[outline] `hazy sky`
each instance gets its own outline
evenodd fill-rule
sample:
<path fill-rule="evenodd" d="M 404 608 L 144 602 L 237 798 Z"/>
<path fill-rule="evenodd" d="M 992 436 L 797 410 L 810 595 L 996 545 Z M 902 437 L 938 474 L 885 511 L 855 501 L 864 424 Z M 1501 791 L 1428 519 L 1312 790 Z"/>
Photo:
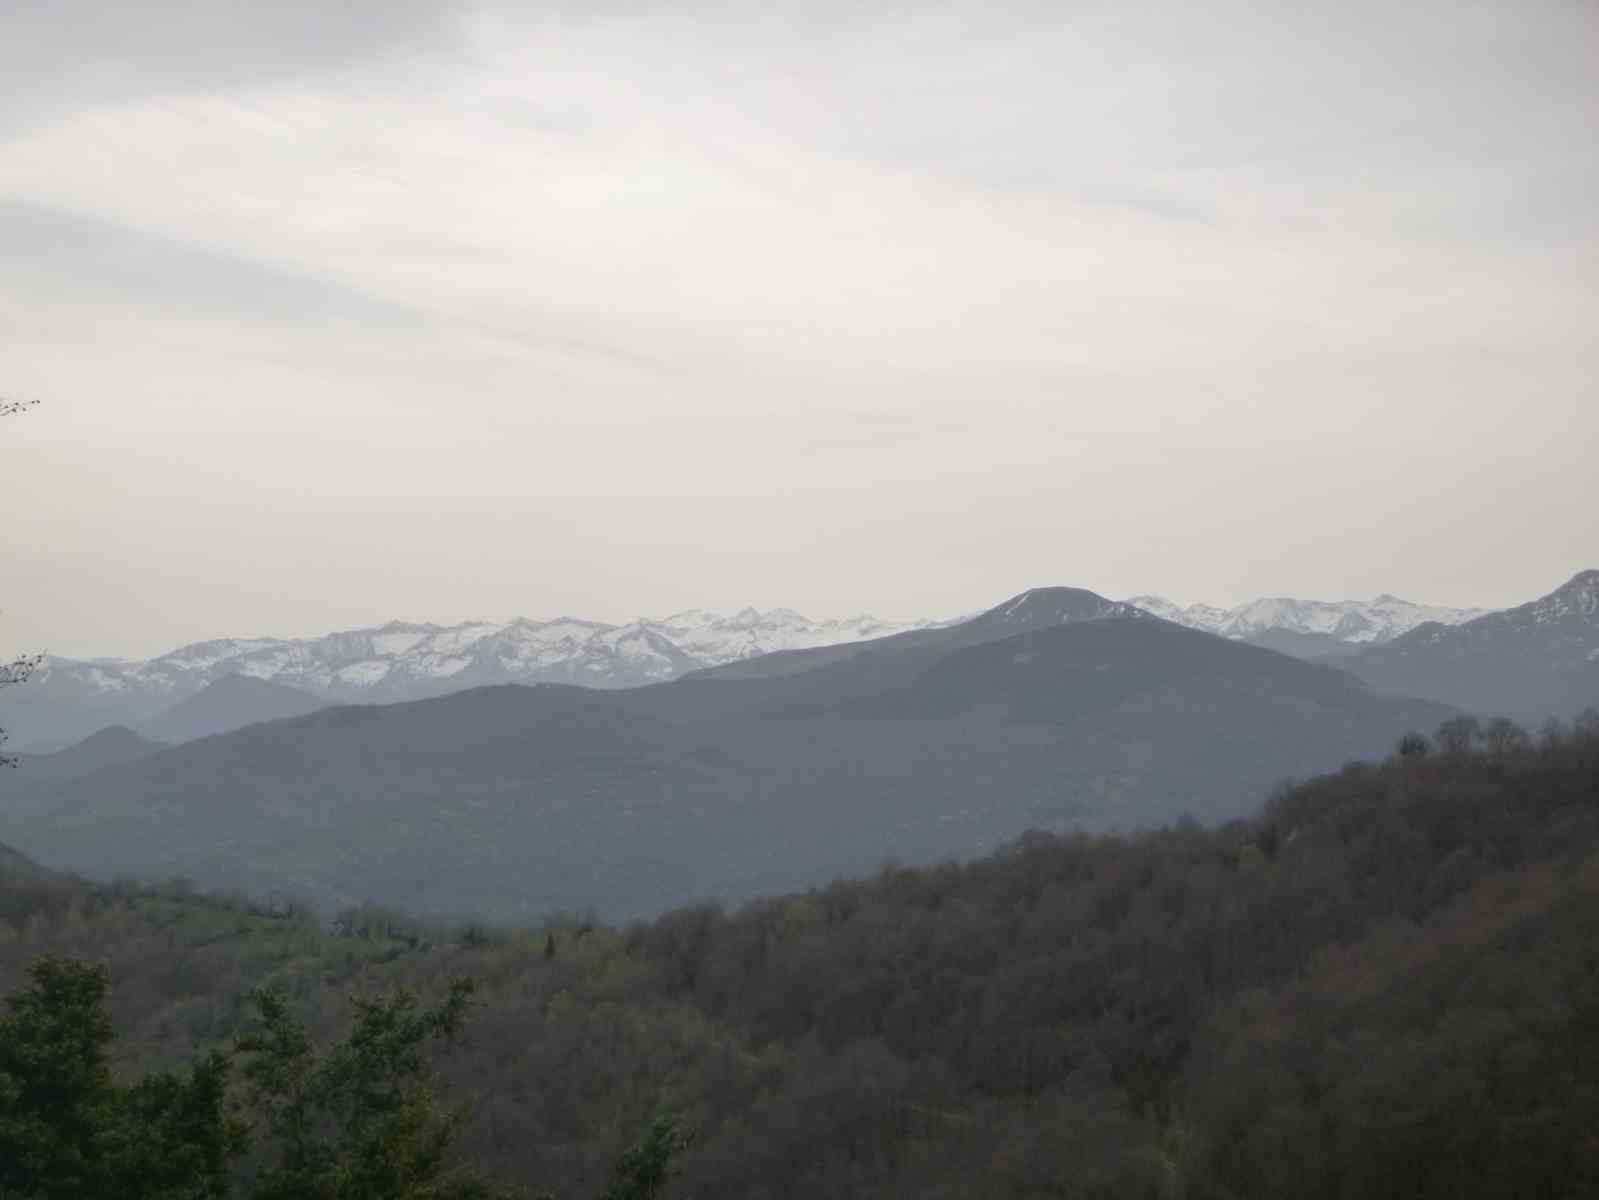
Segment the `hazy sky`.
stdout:
<path fill-rule="evenodd" d="M 1042 582 L 1228 603 L 1267 593 L 1336 598 L 1388 592 L 1436 602 L 1501 606 L 1544 592 L 1599 560 L 1599 11 L 1594 0 L 1314 3 L 616 2 L 8 0 L 0 20 L 0 395 L 42 403 L 0 422 L 0 650 L 142 654 L 221 634 L 307 634 L 389 620 L 664 614 L 687 606 L 788 605 L 813 614 L 952 615 Z"/>

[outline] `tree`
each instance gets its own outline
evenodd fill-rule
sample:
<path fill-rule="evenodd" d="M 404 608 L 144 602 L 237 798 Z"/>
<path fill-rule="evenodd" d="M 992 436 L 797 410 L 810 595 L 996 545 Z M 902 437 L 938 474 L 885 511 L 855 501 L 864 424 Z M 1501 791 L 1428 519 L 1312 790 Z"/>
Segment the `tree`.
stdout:
<path fill-rule="evenodd" d="M 7 998 L 5 1015 L 0 1017 L 0 1195 L 10 1200 L 71 1200 L 91 1196 L 114 1196 L 128 1200 L 219 1200 L 228 1193 L 227 1163 L 244 1148 L 244 1128 L 227 1115 L 224 1100 L 230 1067 L 224 1054 L 208 1054 L 185 1074 L 155 1073 L 128 1087 L 114 1083 L 107 1063 L 112 1030 L 105 1006 L 110 977 L 105 967 L 45 956 L 30 967 L 29 986 Z"/>
<path fill-rule="evenodd" d="M 214 1050 L 184 1073 L 156 1072 L 126 1086 L 114 1081 L 108 1065 L 113 1033 L 106 1007 L 110 973 L 102 966 L 47 956 L 29 968 L 30 984 L 7 998 L 0 1022 L 0 1200 L 74 1200 L 102 1196 L 128 1200 L 223 1200 L 235 1194 L 253 1200 L 505 1200 L 512 1195 L 454 1156 L 454 1143 L 466 1113 L 440 1102 L 424 1058 L 428 1043 L 453 1038 L 461 1029 L 475 988 L 470 979 L 452 980 L 443 1001 L 426 1007 L 406 988 L 354 999 L 356 1022 L 344 1038 L 319 1051 L 280 990 L 255 992 L 256 1028 L 237 1041 L 246 1110 L 255 1118 L 251 1129 L 229 1111 L 229 1085 L 236 1059 Z M 675 1160 L 691 1141 L 672 1117 L 662 1115 L 617 1163 L 601 1200 L 654 1200 L 671 1177 Z"/>
<path fill-rule="evenodd" d="M 257 1030 L 239 1041 L 252 1106 L 260 1114 L 266 1154 L 250 1194 L 253 1200 L 487 1200 L 506 1194 L 470 1168 L 453 1162 L 452 1144 L 465 1116 L 461 1109 L 444 1107 L 436 1096 L 422 1053 L 427 1042 L 454 1038 L 462 1026 L 474 987 L 470 980 L 455 979 L 442 1003 L 422 1008 L 415 994 L 400 988 L 378 997 L 355 997 L 356 1020 L 350 1034 L 318 1056 L 307 1031 L 279 990 L 256 992 Z"/>
<path fill-rule="evenodd" d="M 673 1162 L 688 1148 L 692 1139 L 670 1115 L 662 1115 L 655 1119 L 639 1144 L 628 1150 L 615 1165 L 611 1183 L 601 1195 L 600 1200 L 653 1200 L 673 1175 Z"/>
<path fill-rule="evenodd" d="M 1447 720 L 1440 725 L 1435 735 L 1435 740 L 1441 752 L 1448 754 L 1464 754 L 1469 752 L 1482 735 L 1481 724 L 1476 718 L 1468 715 L 1461 715 Z"/>
<path fill-rule="evenodd" d="M 26 681 L 29 676 L 42 660 L 40 656 L 20 656 L 7 663 L 0 663 L 0 689 Z M 15 767 L 19 764 L 17 757 L 0 751 L 0 767 Z M 7 735 L 4 729 L 0 729 L 0 746 L 4 745 Z"/>
<path fill-rule="evenodd" d="M 1412 758 L 1424 756 L 1428 753 L 1430 745 L 1425 736 L 1416 732 L 1411 732 L 1402 736 L 1397 744 L 1397 753 L 1402 758 Z"/>
<path fill-rule="evenodd" d="M 1481 739 L 1491 755 L 1502 756 L 1526 750 L 1532 743 L 1525 729 L 1508 718 L 1501 716 L 1490 720 L 1481 733 Z"/>

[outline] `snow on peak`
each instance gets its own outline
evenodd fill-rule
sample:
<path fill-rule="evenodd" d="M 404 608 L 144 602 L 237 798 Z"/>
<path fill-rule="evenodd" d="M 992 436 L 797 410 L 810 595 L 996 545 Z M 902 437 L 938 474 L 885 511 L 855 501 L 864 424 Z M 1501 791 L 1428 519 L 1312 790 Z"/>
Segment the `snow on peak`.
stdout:
<path fill-rule="evenodd" d="M 1558 589 L 1522 608 L 1530 611 L 1535 620 L 1545 623 L 1570 620 L 1580 623 L 1592 623 L 1599 620 L 1599 570 L 1580 571 Z M 1523 609 L 1512 609 L 1511 614 L 1520 613 Z"/>
<path fill-rule="evenodd" d="M 1429 621 L 1451 627 L 1483 616 L 1490 610 L 1446 607 L 1416 604 L 1385 593 L 1371 600 L 1325 601 L 1280 597 L 1262 598 L 1226 609 L 1200 603 L 1184 607 L 1158 596 L 1137 596 L 1128 602 L 1165 619 L 1233 639 L 1244 639 L 1275 631 L 1322 636 L 1355 645 L 1384 643 Z"/>
<path fill-rule="evenodd" d="M 309 639 L 226 639 L 193 644 L 151 660 L 110 663 L 52 659 L 48 668 L 68 676 L 87 693 L 182 698 L 225 676 L 238 675 L 279 682 L 334 699 L 389 699 L 429 693 L 448 681 L 450 687 L 503 682 L 576 682 L 599 687 L 630 686 L 673 679 L 686 672 L 775 651 L 850 642 L 949 622 L 888 622 L 865 616 L 841 620 L 811 620 L 791 609 L 758 610 L 748 607 L 732 615 L 692 608 L 658 621 L 647 617 L 623 626 L 566 616 L 547 621 L 470 622 L 449 626 L 394 621 L 369 629 L 343 631 Z"/>

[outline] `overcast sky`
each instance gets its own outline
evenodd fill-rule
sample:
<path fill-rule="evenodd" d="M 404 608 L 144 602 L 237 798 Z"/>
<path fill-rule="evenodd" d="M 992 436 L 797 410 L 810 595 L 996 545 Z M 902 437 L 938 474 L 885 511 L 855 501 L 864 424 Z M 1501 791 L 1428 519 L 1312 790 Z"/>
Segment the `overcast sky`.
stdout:
<path fill-rule="evenodd" d="M 1599 559 L 1599 10 L 1594 0 L 1410 3 L 971 2 L 547 3 L 8 0 L 0 20 L 0 395 L 41 403 L 0 421 L 0 649 L 143 655 L 214 635 L 301 635 L 401 619 L 662 615 L 686 607 L 789 606 L 813 614 L 953 615 L 1048 582 L 1229 604 L 1265 593 L 1338 598 L 1389 592 L 1435 602 L 1503 606 L 1543 593 Z"/>

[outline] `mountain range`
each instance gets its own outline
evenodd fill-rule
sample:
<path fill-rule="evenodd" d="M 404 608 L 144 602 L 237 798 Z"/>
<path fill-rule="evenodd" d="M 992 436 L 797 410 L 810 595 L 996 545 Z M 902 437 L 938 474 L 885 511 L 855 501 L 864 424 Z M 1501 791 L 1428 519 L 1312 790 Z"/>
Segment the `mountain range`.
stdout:
<path fill-rule="evenodd" d="M 1428 622 L 1448 626 L 1459 625 L 1485 615 L 1492 610 L 1416 604 L 1385 593 L 1372 600 L 1320 601 L 1283 597 L 1263 598 L 1226 609 L 1200 602 L 1184 607 L 1156 595 L 1137 596 L 1128 601 L 1162 618 L 1231 639 L 1247 641 L 1299 657 L 1315 659 L 1389 642 Z"/>
<path fill-rule="evenodd" d="M 1481 715 L 1506 715 L 1528 722 L 1567 717 L 1588 706 L 1599 706 L 1599 570 L 1585 570 L 1542 598 L 1457 625 L 1428 622 L 1384 644 L 1374 645 L 1340 660 L 1340 664 L 1378 689 L 1433 698 Z"/>
<path fill-rule="evenodd" d="M 956 622 L 944 619 L 885 621 L 866 615 L 840 620 L 811 620 L 790 609 L 744 610 L 729 614 L 697 609 L 623 625 L 566 617 L 550 621 L 473 622 L 448 626 L 399 622 L 305 639 L 252 638 L 200 641 L 143 661 L 49 657 L 24 694 L 0 695 L 0 724 L 10 731 L 16 745 L 37 750 L 61 748 L 108 724 L 127 724 L 164 741 L 222 731 L 291 711 L 259 711 L 238 695 L 207 698 L 197 707 L 167 714 L 218 681 L 237 676 L 295 690 L 302 698 L 288 703 L 413 700 L 495 683 L 567 683 L 609 690 L 667 681 L 695 671 L 827 646 L 847 646 L 896 634 L 938 629 Z M 1203 604 L 1181 607 L 1156 595 L 1123 602 L 1186 626 L 1313 660 L 1386 642 L 1428 621 L 1454 625 L 1481 615 L 1483 610 L 1419 605 L 1385 595 L 1369 602 L 1262 599 L 1227 610 Z"/>
<path fill-rule="evenodd" d="M 0 839 L 46 866 L 103 876 L 189 877 L 203 884 L 294 894 L 330 908 L 368 898 L 441 913 L 479 913 L 504 918 L 586 908 L 623 918 L 702 898 L 733 900 L 871 870 L 888 858 L 920 863 L 981 853 L 1032 829 L 1125 829 L 1160 824 L 1188 814 L 1211 822 L 1252 810 L 1275 783 L 1387 750 L 1406 729 L 1430 729 L 1455 711 L 1438 703 L 1380 695 L 1345 672 L 1183 627 L 1076 588 L 1030 590 L 964 623 L 911 630 L 843 647 L 807 647 L 694 672 L 673 682 L 606 691 L 561 684 L 485 686 L 417 702 L 333 706 L 164 749 L 69 780 L 28 780 L 26 765 L 4 783 Z"/>
<path fill-rule="evenodd" d="M 49 657 L 30 682 L 27 697 L 0 697 L 0 722 L 20 745 L 67 744 L 107 725 L 153 726 L 171 709 L 220 680 L 236 675 L 293 689 L 321 700 L 387 702 L 418 699 L 495 683 L 567 683 L 606 690 L 667 681 L 695 670 L 782 650 L 858 641 L 946 623 L 932 620 L 891 622 L 865 615 L 839 620 L 811 620 L 789 609 L 746 609 L 729 615 L 698 609 L 620 626 L 565 616 L 551 621 L 472 622 L 450 626 L 398 622 L 308 639 L 221 639 L 190 644 L 151 659 L 136 661 Z"/>

